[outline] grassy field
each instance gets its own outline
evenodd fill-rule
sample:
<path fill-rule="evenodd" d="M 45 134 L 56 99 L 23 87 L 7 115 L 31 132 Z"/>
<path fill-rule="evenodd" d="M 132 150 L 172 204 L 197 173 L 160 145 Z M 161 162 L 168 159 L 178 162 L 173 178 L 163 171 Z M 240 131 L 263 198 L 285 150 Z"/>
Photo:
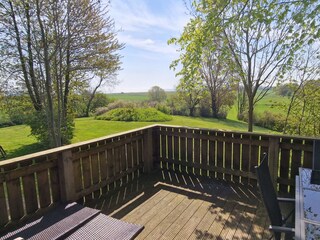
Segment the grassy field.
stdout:
<path fill-rule="evenodd" d="M 119 100 L 130 101 L 138 102 L 140 101 L 144 101 L 148 100 L 148 92 L 137 92 L 133 93 L 115 93 L 107 94 L 107 96 L 113 99 Z M 175 92 L 166 92 L 168 98 L 169 97 L 175 94 Z"/>
<path fill-rule="evenodd" d="M 74 143 L 125 131 L 153 124 L 149 122 L 118 122 L 98 120 L 91 118 L 83 118 L 75 120 L 75 135 L 71 142 Z M 10 127 L 0 128 L 0 143 L 7 152 L 10 158 L 19 156 L 38 151 L 43 149 L 43 147 L 37 143 L 36 139 L 30 135 L 30 127 L 23 125 Z M 227 130 L 246 131 L 247 129 L 247 124 L 236 119 L 237 111 L 236 106 L 233 106 L 228 114 L 228 119 L 222 120 L 207 118 L 203 118 L 199 117 L 195 118 L 179 116 L 173 116 L 173 120 L 161 124 L 195 127 Z M 282 111 L 278 106 L 280 104 L 288 103 L 290 99 L 279 96 L 273 93 L 269 93 L 266 97 L 257 104 L 255 110 L 258 113 L 267 110 L 274 112 L 280 112 Z M 128 93 L 108 94 L 109 97 L 128 101 L 142 101 L 148 99 L 148 93 L 144 92 L 139 93 Z M 275 133 L 263 128 L 255 127 L 255 131 L 269 133 Z M 6 117 L 5 115 L 0 113 L 0 121 Z M 174 94 L 174 92 L 168 92 L 167 95 L 169 96 Z"/>
<path fill-rule="evenodd" d="M 98 120 L 91 118 L 81 118 L 75 120 L 75 135 L 71 142 L 74 143 L 100 137 L 125 131 L 145 126 L 155 124 L 148 122 L 121 122 Z M 0 143 L 6 151 L 8 155 L 8 158 L 11 158 L 43 150 L 43 146 L 39 145 L 34 137 L 30 135 L 30 127 L 24 125 L 10 127 L 0 128 L 0 134 L 1 138 Z M 173 116 L 173 120 L 161 123 L 171 125 L 195 127 L 228 130 L 246 131 L 247 127 L 246 123 L 232 120 L 221 120 L 206 118 L 195 118 L 179 116 Z M 275 133 L 263 128 L 255 127 L 255 131 L 267 133 Z"/>
<path fill-rule="evenodd" d="M 260 113 L 264 112 L 265 111 L 270 111 L 276 113 L 282 113 L 283 111 L 283 109 L 279 106 L 285 104 L 289 104 L 290 100 L 288 97 L 283 97 L 278 95 L 273 92 L 269 92 L 263 99 L 258 102 L 255 108 L 255 112 Z"/>

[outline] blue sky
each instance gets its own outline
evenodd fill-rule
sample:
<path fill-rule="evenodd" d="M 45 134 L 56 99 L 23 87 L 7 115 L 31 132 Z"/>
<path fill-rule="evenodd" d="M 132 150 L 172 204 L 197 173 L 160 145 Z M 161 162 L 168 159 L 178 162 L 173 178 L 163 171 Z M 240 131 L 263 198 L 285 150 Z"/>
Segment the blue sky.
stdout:
<path fill-rule="evenodd" d="M 121 51 L 122 59 L 122 68 L 124 69 L 119 72 L 118 79 L 120 83 L 112 89 L 104 90 L 110 92 L 132 92 L 147 91 L 153 86 L 157 85 L 164 89 L 174 89 L 179 80 L 175 77 L 175 72 L 169 69 L 169 66 L 173 60 L 178 58 L 178 54 L 174 45 L 167 45 L 168 38 L 177 37 L 183 32 L 183 27 L 188 21 L 189 17 L 186 13 L 187 11 L 182 0 L 112 0 L 109 13 L 115 22 L 116 29 L 121 30 L 118 34 L 118 38 L 120 42 L 125 43 L 125 48 Z"/>

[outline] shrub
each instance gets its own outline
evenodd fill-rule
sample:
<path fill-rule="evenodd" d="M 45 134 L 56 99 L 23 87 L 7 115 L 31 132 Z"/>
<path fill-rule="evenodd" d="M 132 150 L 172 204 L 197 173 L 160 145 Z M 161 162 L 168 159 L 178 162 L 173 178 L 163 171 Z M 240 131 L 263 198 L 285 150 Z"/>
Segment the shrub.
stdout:
<path fill-rule="evenodd" d="M 171 114 L 171 110 L 169 106 L 165 104 L 161 103 L 157 104 L 155 108 L 159 111 L 163 113 L 168 114 L 168 115 Z"/>
<path fill-rule="evenodd" d="M 48 126 L 48 121 L 45 110 L 44 110 L 40 112 L 38 112 L 34 111 L 32 115 L 28 118 L 28 120 L 27 124 L 30 126 L 31 130 L 31 134 L 35 136 L 42 146 L 49 147 L 51 147 L 55 145 L 52 141 L 53 137 L 52 138 L 51 132 Z M 61 127 L 61 142 L 63 145 L 71 143 L 71 139 L 73 138 L 74 127 L 75 127 L 74 123 L 74 119 L 72 113 L 68 113 L 65 126 Z M 57 119 L 54 120 L 57 121 Z"/>
<path fill-rule="evenodd" d="M 135 103 L 131 102 L 129 102 L 121 100 L 116 100 L 118 101 L 115 101 L 107 105 L 107 111 L 108 111 L 119 108 L 133 108 L 137 105 Z"/>
<path fill-rule="evenodd" d="M 220 119 L 225 119 L 227 118 L 228 110 L 229 112 L 229 107 L 224 105 L 220 107 L 217 118 Z"/>
<path fill-rule="evenodd" d="M 107 107 L 100 107 L 96 109 L 94 114 L 95 116 L 99 116 L 105 113 L 109 110 Z"/>
<path fill-rule="evenodd" d="M 259 126 L 273 130 L 278 131 L 282 131 L 284 127 L 285 118 L 283 114 L 275 113 L 268 111 L 264 111 L 262 114 L 256 115 L 255 120 L 255 125 Z"/>
<path fill-rule="evenodd" d="M 102 115 L 96 117 L 96 119 L 102 120 L 117 121 L 131 121 L 152 122 L 159 122 L 168 121 L 172 119 L 172 117 L 161 112 L 153 108 L 117 108 L 119 109 L 114 109 L 109 111 Z"/>

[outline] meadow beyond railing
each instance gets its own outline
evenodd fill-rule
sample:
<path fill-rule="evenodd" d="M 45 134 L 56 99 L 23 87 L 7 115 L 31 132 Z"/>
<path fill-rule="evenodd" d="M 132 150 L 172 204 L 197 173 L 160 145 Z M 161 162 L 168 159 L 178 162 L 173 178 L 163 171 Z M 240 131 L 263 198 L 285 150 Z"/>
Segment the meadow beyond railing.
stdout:
<path fill-rule="evenodd" d="M 138 177 L 143 172 L 150 172 L 152 165 L 152 128 L 148 127 L 124 133 L 58 148 L 9 160 L 0 161 L 0 228 L 5 225 L 10 225 L 37 212 L 41 212 L 59 202 L 84 201 L 89 201 L 96 198 L 129 182 Z"/>
<path fill-rule="evenodd" d="M 82 201 L 86 202 L 99 197 L 139 177 L 142 172 L 150 172 L 154 165 L 165 169 L 217 178 L 249 185 L 256 184 L 256 177 L 254 171 L 254 166 L 258 165 L 264 152 L 268 153 L 270 171 L 275 185 L 279 192 L 294 193 L 294 180 L 300 166 L 312 168 L 313 143 L 315 139 L 309 138 L 226 131 L 155 125 L 143 128 L 115 135 L 75 144 L 8 160 L 0 161 L 0 232 L 2 226 L 11 224 L 35 214 L 39 214 L 59 202 Z"/>

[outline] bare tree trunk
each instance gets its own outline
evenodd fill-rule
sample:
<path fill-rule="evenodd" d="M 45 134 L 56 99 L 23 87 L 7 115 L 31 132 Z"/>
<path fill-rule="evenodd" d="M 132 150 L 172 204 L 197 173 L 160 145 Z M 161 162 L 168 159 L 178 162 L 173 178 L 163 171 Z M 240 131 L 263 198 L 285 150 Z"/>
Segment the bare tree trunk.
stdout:
<path fill-rule="evenodd" d="M 189 108 L 189 116 L 193 117 L 194 115 L 194 111 L 195 107 L 193 106 Z"/>
<path fill-rule="evenodd" d="M 297 93 L 300 89 L 302 85 L 302 83 L 300 83 L 299 87 L 295 90 L 291 97 L 289 106 L 287 112 L 285 122 L 283 129 L 283 134 L 285 134 L 287 129 L 288 121 L 292 108 L 294 103 L 295 97 Z"/>
<path fill-rule="evenodd" d="M 29 79 L 25 61 L 25 58 L 23 54 L 22 48 L 20 35 L 18 25 L 16 19 L 14 10 L 13 5 L 11 1 L 9 1 L 10 9 L 11 13 L 11 17 L 13 22 L 15 34 L 15 38 L 17 43 L 17 48 L 18 50 L 21 67 L 26 85 L 26 86 L 35 110 L 40 111 L 41 109 L 41 107 L 39 106 L 34 94 L 32 87 L 32 86 Z"/>
<path fill-rule="evenodd" d="M 27 25 L 27 36 L 28 56 L 28 60 L 30 77 L 34 93 L 37 104 L 39 109 L 43 109 L 42 108 L 41 98 L 40 97 L 38 84 L 37 84 L 34 70 L 32 49 L 31 38 L 31 28 L 30 17 L 29 8 L 30 8 L 28 3 L 25 3 L 25 7 L 24 5 L 26 15 Z"/>
<path fill-rule="evenodd" d="M 250 97 L 248 101 L 248 106 L 249 104 L 248 109 L 248 132 L 253 132 L 253 116 L 254 108 L 253 97 Z"/>
<path fill-rule="evenodd" d="M 96 92 L 100 86 L 101 86 L 103 81 L 103 77 L 101 76 L 100 75 L 100 79 L 98 84 L 94 89 L 92 93 L 91 92 L 89 100 L 86 107 L 86 109 L 85 116 L 88 117 L 89 115 L 91 104 L 95 96 Z"/>
<path fill-rule="evenodd" d="M 41 9 L 40 8 L 39 0 L 36 1 L 37 7 L 37 17 L 40 29 L 41 39 L 43 46 L 43 52 L 45 72 L 45 86 L 47 98 L 48 106 L 47 105 L 48 119 L 48 124 L 49 130 L 51 134 L 52 146 L 55 147 L 60 146 L 57 137 L 55 124 L 54 113 L 53 101 L 52 96 L 52 85 L 51 70 L 49 57 L 48 46 L 45 32 L 41 18 L 40 13 Z"/>

